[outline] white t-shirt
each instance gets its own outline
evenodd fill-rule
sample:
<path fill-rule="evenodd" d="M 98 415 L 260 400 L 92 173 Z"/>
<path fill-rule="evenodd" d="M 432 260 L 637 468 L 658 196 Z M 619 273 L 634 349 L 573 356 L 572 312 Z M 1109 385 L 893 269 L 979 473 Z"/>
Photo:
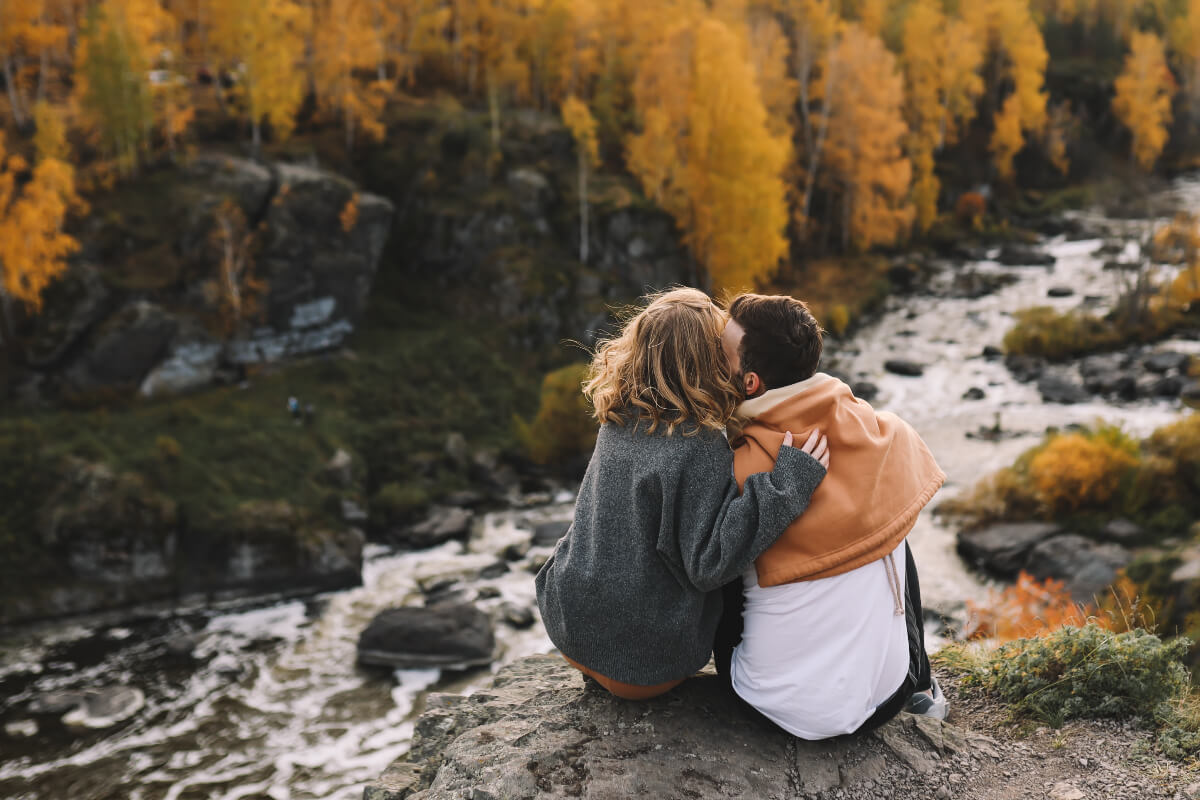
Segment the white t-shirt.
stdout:
<path fill-rule="evenodd" d="M 896 614 L 896 598 L 885 565 L 885 558 L 838 576 L 760 588 L 753 566 L 743 576 L 745 599 L 743 639 L 733 653 L 731 672 L 732 685 L 737 694 L 786 731 L 801 738 L 815 740 L 853 732 L 874 713 L 876 707 L 895 693 L 907 675 L 909 656 L 905 616 Z M 892 554 L 903 598 L 906 543 L 902 542 Z"/>

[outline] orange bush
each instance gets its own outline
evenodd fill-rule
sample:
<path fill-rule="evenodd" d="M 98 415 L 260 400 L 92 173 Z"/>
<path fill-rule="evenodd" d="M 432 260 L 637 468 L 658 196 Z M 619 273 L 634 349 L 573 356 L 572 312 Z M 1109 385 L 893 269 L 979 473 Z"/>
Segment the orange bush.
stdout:
<path fill-rule="evenodd" d="M 1091 438 L 1079 433 L 1056 436 L 1030 461 L 1029 472 L 1033 487 L 1039 499 L 1054 512 L 1068 512 L 1081 508 L 1102 509 L 1115 498 L 1125 477 L 1138 465 L 1138 457 L 1125 448 L 1103 438 Z"/>
<path fill-rule="evenodd" d="M 968 620 L 963 632 L 964 637 L 970 639 L 989 638 L 1003 642 L 1023 638 L 1041 637 L 1066 626 L 1081 627 L 1092 622 L 1107 631 L 1122 632 L 1137 629 L 1154 630 L 1158 616 L 1154 608 L 1141 599 L 1137 584 L 1121 573 L 1098 606 L 1073 601 L 1063 582 L 1050 578 L 1040 582 L 1022 570 L 1015 584 L 1000 591 L 994 591 L 981 605 L 967 600 Z"/>

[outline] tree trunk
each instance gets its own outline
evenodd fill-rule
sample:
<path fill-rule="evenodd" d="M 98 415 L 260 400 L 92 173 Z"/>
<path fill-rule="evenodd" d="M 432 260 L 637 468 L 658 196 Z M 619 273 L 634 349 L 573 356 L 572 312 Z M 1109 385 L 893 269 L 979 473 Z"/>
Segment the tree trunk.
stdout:
<path fill-rule="evenodd" d="M 580 187 L 579 194 L 581 225 L 580 258 L 581 263 L 586 265 L 589 257 L 588 234 L 588 211 L 589 213 L 587 194 L 587 169 L 586 156 L 581 150 L 579 157 L 579 175 Z"/>
<path fill-rule="evenodd" d="M 832 57 L 832 47 L 831 57 L 827 59 L 825 74 L 825 92 L 822 102 L 823 106 L 816 139 L 809 155 L 809 164 L 806 176 L 806 182 L 802 205 L 802 225 L 807 229 L 810 208 L 817 175 L 833 109 L 832 95 L 835 83 L 836 63 Z"/>
<path fill-rule="evenodd" d="M 14 120 L 18 128 L 24 126 L 24 116 L 21 106 L 20 99 L 15 81 L 11 56 L 6 56 L 3 63 L 5 81 Z"/>
<path fill-rule="evenodd" d="M 255 118 L 252 123 L 252 157 L 256 159 L 259 157 L 261 146 L 261 125 L 259 120 Z"/>
<path fill-rule="evenodd" d="M 7 353 L 8 358 L 11 362 L 18 363 L 22 361 L 22 355 L 18 347 L 12 324 L 11 301 L 7 292 L 0 286 L 0 342 Z"/>
<path fill-rule="evenodd" d="M 493 146 L 498 149 L 500 145 L 501 132 L 500 129 L 500 115 L 499 92 L 493 81 L 489 75 L 487 88 L 489 112 L 491 119 L 491 129 Z"/>

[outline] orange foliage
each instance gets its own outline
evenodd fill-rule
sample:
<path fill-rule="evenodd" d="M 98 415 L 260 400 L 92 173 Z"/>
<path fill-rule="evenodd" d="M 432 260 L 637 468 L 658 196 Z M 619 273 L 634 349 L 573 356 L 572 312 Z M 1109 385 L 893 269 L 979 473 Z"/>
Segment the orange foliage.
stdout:
<path fill-rule="evenodd" d="M 356 192 L 351 195 L 339 215 L 339 221 L 342 228 L 343 232 L 348 233 L 352 231 L 357 224 L 359 212 L 359 204 L 360 194 Z"/>
<path fill-rule="evenodd" d="M 1130 54 L 1126 58 L 1124 70 L 1114 83 L 1116 94 L 1112 103 L 1113 110 L 1132 135 L 1132 149 L 1135 160 L 1142 169 L 1149 170 L 1162 152 L 1168 136 L 1168 127 L 1172 118 L 1171 102 L 1175 89 L 1175 82 L 1167 65 L 1163 41 L 1152 33 L 1135 32 L 1132 37 Z"/>
<path fill-rule="evenodd" d="M 955 216 L 962 223 L 978 227 L 981 223 L 986 211 L 986 198 L 981 194 L 974 192 L 965 192 L 958 198 L 955 209 Z"/>
<path fill-rule="evenodd" d="M 1043 636 L 1066 626 L 1083 626 L 1092 622 L 1107 630 L 1120 632 L 1141 628 L 1153 630 L 1156 623 L 1155 611 L 1140 599 L 1137 586 L 1121 573 L 1098 605 L 1073 601 L 1063 582 L 1050 578 L 1040 582 L 1022 570 L 1014 584 L 990 595 L 981 605 L 967 600 L 968 620 L 963 632 L 964 637 L 970 639 L 988 638 L 1003 642 L 1017 639 Z"/>
<path fill-rule="evenodd" d="M 1114 499 L 1124 478 L 1138 465 L 1138 458 L 1126 450 L 1100 438 L 1089 438 L 1081 434 L 1074 433 L 1055 437 L 1031 460 L 1029 469 L 1031 481 L 1040 501 L 1055 512 L 1067 512 L 1082 508 L 1101 508 Z"/>

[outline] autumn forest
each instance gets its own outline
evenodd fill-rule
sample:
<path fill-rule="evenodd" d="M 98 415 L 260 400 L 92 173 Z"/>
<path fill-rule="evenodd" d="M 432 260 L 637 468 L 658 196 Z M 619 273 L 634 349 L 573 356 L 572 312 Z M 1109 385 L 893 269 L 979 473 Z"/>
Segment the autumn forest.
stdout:
<path fill-rule="evenodd" d="M 1200 116 L 1200 0 L 504 0 L 6 0 L 0 8 L 0 64 L 6 97 L 0 109 L 0 256 L 5 294 L 32 309 L 75 245 L 65 226 L 87 197 L 130 177 L 154 159 L 177 157 L 198 145 L 204 115 L 236 120 L 249 151 L 286 138 L 300 125 L 339 126 L 347 153 L 387 137 L 386 110 L 407 97 L 444 91 L 489 111 L 496 138 L 505 113 L 529 107 L 560 113 L 577 143 L 582 226 L 581 260 L 587 261 L 587 175 L 605 166 L 632 172 L 650 199 L 672 216 L 693 256 L 721 287 L 748 285 L 791 256 L 807 252 L 859 252 L 921 238 L 944 213 L 980 215 L 985 195 L 1021 185 L 1051 185 L 1096 167 L 1097 152 L 1148 173 L 1170 155 L 1172 167 L 1187 166 L 1187 140 Z"/>

